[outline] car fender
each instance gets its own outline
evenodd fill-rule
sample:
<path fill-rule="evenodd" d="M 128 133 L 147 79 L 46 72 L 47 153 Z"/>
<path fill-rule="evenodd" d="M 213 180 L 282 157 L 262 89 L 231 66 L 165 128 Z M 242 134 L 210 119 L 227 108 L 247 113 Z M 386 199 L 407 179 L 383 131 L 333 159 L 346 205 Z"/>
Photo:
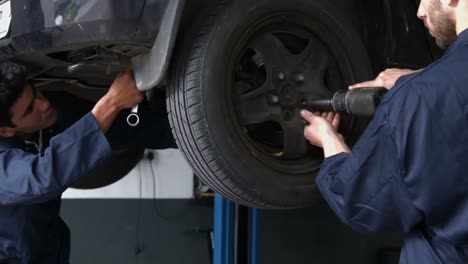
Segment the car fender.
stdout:
<path fill-rule="evenodd" d="M 135 57 L 131 60 L 137 86 L 140 91 L 145 91 L 157 86 L 163 79 L 167 72 L 169 65 L 180 22 L 185 0 L 171 0 L 166 10 L 161 26 L 160 31 L 149 54 L 140 55 Z"/>

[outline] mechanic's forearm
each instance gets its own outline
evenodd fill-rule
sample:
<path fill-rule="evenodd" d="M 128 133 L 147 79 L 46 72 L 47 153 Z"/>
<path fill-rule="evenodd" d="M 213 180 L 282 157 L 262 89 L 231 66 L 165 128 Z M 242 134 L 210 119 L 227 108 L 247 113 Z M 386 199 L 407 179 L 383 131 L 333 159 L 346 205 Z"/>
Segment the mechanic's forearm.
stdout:
<path fill-rule="evenodd" d="M 92 111 L 92 113 L 96 119 L 101 129 L 104 133 L 107 133 L 113 122 L 117 116 L 121 109 L 113 102 L 112 98 L 106 95 L 100 100 L 98 102 L 95 106 Z"/>
<path fill-rule="evenodd" d="M 58 198 L 64 190 L 90 171 L 111 154 L 111 149 L 96 120 L 92 113 L 88 113 L 77 122 L 63 132 L 52 138 L 49 145 L 42 154 L 32 154 L 16 148 L 3 149 L 0 155 L 0 187 L 0 206 L 5 205 L 20 205 L 35 203 L 42 203 Z M 8 175 L 15 175 L 15 177 L 8 177 Z"/>
<path fill-rule="evenodd" d="M 323 142 L 323 146 L 324 154 L 325 158 L 326 158 L 342 153 L 349 153 L 351 152 L 349 148 L 344 141 L 339 135 L 333 134 L 331 134 L 327 136 Z"/>

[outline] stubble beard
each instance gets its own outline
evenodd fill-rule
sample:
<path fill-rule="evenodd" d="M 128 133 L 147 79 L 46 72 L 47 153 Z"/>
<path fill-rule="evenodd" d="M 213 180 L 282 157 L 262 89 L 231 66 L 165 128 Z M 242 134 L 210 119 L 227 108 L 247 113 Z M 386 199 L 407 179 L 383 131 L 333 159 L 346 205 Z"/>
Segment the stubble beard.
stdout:
<path fill-rule="evenodd" d="M 430 5 L 428 12 L 431 18 L 431 24 L 426 21 L 426 25 L 435 39 L 438 46 L 444 49 L 448 47 L 455 42 L 457 38 L 456 27 L 455 22 L 450 18 L 448 14 L 444 13 L 442 5 L 439 0 L 433 0 Z"/>

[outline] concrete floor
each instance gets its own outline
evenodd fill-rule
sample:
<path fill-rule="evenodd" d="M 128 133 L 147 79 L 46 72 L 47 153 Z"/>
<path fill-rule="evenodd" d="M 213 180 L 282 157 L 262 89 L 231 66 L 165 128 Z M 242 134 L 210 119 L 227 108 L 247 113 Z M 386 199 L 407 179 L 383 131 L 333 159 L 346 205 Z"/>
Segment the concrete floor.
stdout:
<path fill-rule="evenodd" d="M 78 199 L 70 200 L 66 199 L 63 203 L 62 215 L 72 231 L 72 251 L 71 264 L 98 263 L 127 264 L 135 263 L 146 264 L 154 263 L 173 264 L 211 264 L 208 234 L 191 232 L 194 228 L 205 229 L 212 228 L 213 211 L 210 203 L 202 203 L 192 200 L 158 200 L 155 206 L 152 200 L 125 199 L 121 200 L 109 199 Z M 312 208 L 284 211 L 261 211 L 261 264 L 352 264 L 398 264 L 398 252 L 401 241 L 399 235 L 389 234 L 358 234 L 340 222 L 325 203 Z M 384 260 L 383 255 L 391 256 Z"/>

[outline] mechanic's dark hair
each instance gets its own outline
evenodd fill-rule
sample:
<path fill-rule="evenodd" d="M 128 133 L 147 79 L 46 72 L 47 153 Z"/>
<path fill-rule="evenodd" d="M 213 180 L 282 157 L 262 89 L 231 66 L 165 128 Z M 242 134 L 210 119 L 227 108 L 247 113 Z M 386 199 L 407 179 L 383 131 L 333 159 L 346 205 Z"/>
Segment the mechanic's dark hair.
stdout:
<path fill-rule="evenodd" d="M 12 115 L 10 109 L 22 94 L 27 83 L 27 78 L 28 74 L 25 67 L 11 62 L 4 62 L 0 64 L 0 127 L 12 127 L 16 126 L 11 122 Z"/>

